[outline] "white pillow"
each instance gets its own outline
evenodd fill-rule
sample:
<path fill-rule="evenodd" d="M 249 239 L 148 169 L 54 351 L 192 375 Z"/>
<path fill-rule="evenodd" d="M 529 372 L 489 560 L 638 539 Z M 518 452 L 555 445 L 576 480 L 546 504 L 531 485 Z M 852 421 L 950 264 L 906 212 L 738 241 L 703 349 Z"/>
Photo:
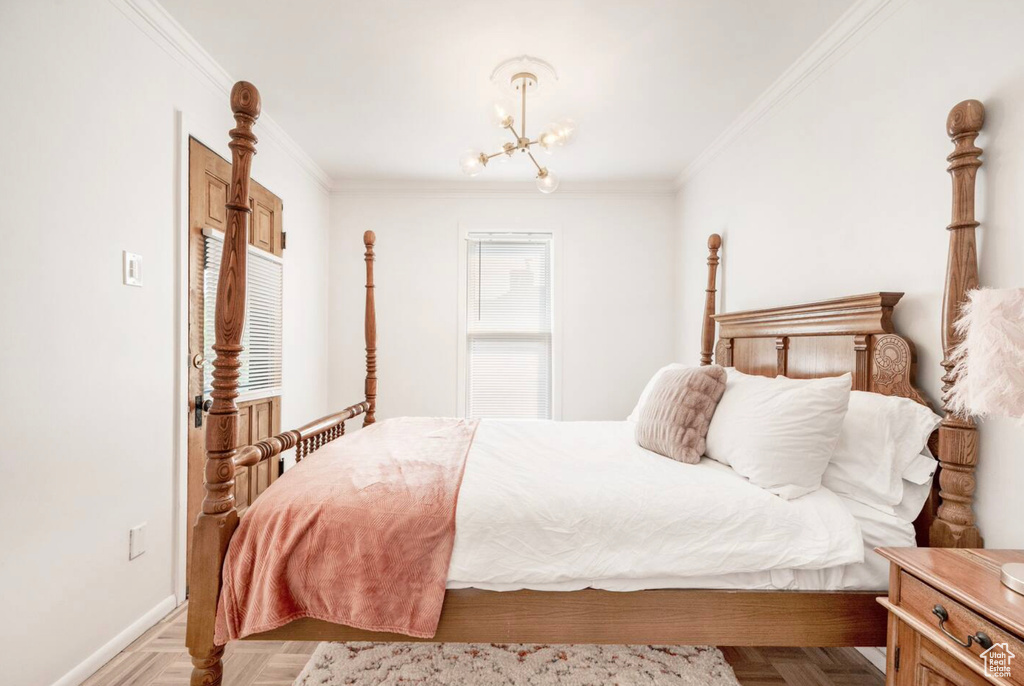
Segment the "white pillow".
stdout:
<path fill-rule="evenodd" d="M 679 363 L 671 363 L 656 371 L 643 390 L 638 401 L 636 406 L 627 418 L 627 421 L 638 422 L 643 407 L 649 398 L 654 387 L 662 374 L 669 370 L 676 369 L 684 369 L 690 366 Z"/>
<path fill-rule="evenodd" d="M 809 493 L 821 487 L 821 477 L 837 444 L 850 396 L 851 374 L 829 378 L 800 380 L 781 376 L 774 378 L 747 375 L 729 367 L 726 389 L 710 424 L 706 445 L 706 456 L 727 465 L 755 484 L 789 500 Z"/>
<path fill-rule="evenodd" d="M 853 391 L 850 395 L 849 407 L 835 452 L 822 478 L 822 484 L 836 493 L 888 513 L 903 499 L 904 491 L 903 483 L 909 468 L 919 459 L 930 460 L 921 456 L 931 434 L 942 419 L 927 407 L 907 398 L 893 397 L 867 392 Z"/>

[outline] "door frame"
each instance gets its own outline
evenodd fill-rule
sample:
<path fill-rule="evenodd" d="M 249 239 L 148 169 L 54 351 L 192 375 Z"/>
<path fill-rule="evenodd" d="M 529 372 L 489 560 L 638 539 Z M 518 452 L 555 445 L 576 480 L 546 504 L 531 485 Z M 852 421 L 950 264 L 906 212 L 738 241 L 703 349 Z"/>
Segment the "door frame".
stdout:
<path fill-rule="evenodd" d="M 186 566 L 188 521 L 187 516 L 188 449 L 188 422 L 192 419 L 189 407 L 188 373 L 189 261 L 189 139 L 194 138 L 226 159 L 232 158 L 224 135 L 204 130 L 189 117 L 184 110 L 175 109 L 175 120 L 177 133 L 176 148 L 176 202 L 173 226 L 175 233 L 175 327 L 176 331 L 174 369 L 175 380 L 174 411 L 174 443 L 172 545 L 172 579 L 173 591 L 178 607 L 185 602 L 187 590 Z M 209 142 L 224 139 L 218 144 Z"/>

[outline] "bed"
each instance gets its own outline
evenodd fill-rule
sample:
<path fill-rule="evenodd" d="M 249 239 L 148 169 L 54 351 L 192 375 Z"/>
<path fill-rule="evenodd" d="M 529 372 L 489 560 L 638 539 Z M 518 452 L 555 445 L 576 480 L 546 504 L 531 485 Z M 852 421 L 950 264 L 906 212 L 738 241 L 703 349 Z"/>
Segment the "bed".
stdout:
<path fill-rule="evenodd" d="M 885 644 L 886 616 L 875 600 L 884 584 L 881 568 L 856 567 L 870 541 L 863 520 L 853 529 L 866 535 L 851 536 L 849 522 L 858 514 L 827 491 L 784 511 L 751 490 L 735 502 L 750 502 L 750 509 L 726 509 L 717 524 L 735 524 L 739 541 L 756 542 L 758 521 L 767 518 L 794 540 L 812 539 L 819 548 L 801 558 L 786 553 L 809 548 L 751 545 L 724 575 L 714 564 L 680 569 L 687 557 L 671 549 L 672 530 L 657 547 L 669 557 L 637 562 L 637 552 L 627 544 L 655 517 L 666 519 L 654 529 L 672 526 L 666 503 L 651 502 L 643 511 L 628 513 L 636 503 L 596 491 L 601 484 L 634 478 L 636 485 L 667 483 L 663 465 L 637 452 L 622 421 L 519 426 L 493 421 L 481 424 L 468 464 L 447 585 L 436 633 L 422 640 L 458 642 L 633 643 L 804 646 L 868 646 Z M 230 94 L 236 125 L 231 134 L 233 161 L 226 236 L 217 300 L 213 398 L 207 433 L 206 494 L 194 531 L 187 641 L 193 662 L 192 684 L 221 684 L 223 647 L 214 638 L 227 550 L 239 527 L 231 483 L 236 466 L 253 466 L 294 448 L 299 461 L 345 434 L 346 423 L 361 416 L 364 428 L 374 426 L 377 395 L 373 232 L 364 234 L 366 273 L 366 376 L 363 400 L 339 412 L 249 446 L 237 446 L 237 383 L 245 300 L 249 175 L 256 139 L 252 131 L 260 109 L 260 94 L 250 83 L 238 82 Z M 816 378 L 851 373 L 853 389 L 927 402 L 917 386 L 915 345 L 893 327 L 893 310 L 903 294 L 882 292 L 747 312 L 715 314 L 716 284 L 721 238 L 709 238 L 708 274 L 700 359 L 756 375 Z M 627 474 L 608 472 L 564 497 L 568 507 L 599 497 L 615 522 L 631 521 L 613 555 L 559 555 L 559 534 L 544 522 L 531 521 L 531 509 L 512 488 L 499 497 L 487 489 L 487 478 L 514 484 L 512 476 L 494 473 L 513 460 L 486 460 L 486 446 L 509 446 L 509 436 L 527 437 L 533 445 L 555 450 L 559 440 L 587 446 L 593 462 L 612 470 L 625 454 L 633 461 Z M 946 123 L 955 147 L 948 159 L 953 182 L 953 208 L 941 330 L 945 391 L 952 382 L 949 352 L 958 340 L 952 324 L 967 291 L 977 284 L 973 187 L 982 151 L 973 144 L 985 118 L 981 103 L 966 100 L 953 108 Z M 972 510 L 977 444 L 976 426 L 947 412 L 930 445 L 942 466 L 915 526 L 917 544 L 941 547 L 982 547 Z M 421 639 L 302 617 L 268 630 L 245 636 L 245 640 L 409 641 Z M 680 498 L 699 514 L 701 494 L 743 491 L 719 465 L 700 464 L 700 488 Z M 514 556 L 496 534 L 494 515 L 504 512 L 511 528 L 534 531 Z M 610 523 L 596 520 L 593 533 L 596 548 Z M 267 493 L 284 488 L 284 476 Z"/>

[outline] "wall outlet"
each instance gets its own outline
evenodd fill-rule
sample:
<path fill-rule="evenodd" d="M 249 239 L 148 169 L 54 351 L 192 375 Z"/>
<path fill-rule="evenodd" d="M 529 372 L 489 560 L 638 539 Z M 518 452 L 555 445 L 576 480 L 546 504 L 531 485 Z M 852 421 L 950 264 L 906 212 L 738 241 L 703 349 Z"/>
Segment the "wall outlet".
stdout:
<path fill-rule="evenodd" d="M 129 560 L 134 560 L 145 552 L 146 548 L 145 537 L 145 530 L 148 523 L 144 522 L 143 523 L 130 529 L 129 536 Z"/>
<path fill-rule="evenodd" d="M 124 285 L 140 287 L 143 285 L 142 272 L 142 256 L 127 251 L 123 251 L 123 281 Z"/>

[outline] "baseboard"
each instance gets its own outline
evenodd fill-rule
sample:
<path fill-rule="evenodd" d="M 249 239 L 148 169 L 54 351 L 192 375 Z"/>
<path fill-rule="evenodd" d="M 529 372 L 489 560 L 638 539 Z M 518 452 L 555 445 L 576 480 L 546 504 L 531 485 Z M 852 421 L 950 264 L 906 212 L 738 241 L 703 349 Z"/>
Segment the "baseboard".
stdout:
<path fill-rule="evenodd" d="M 165 617 L 178 606 L 174 595 L 170 595 L 118 634 L 99 649 L 55 682 L 52 686 L 77 686 L 86 680 L 135 640 Z"/>
<path fill-rule="evenodd" d="M 886 669 L 886 655 L 885 648 L 877 647 L 858 647 L 857 650 L 866 658 L 881 672 L 885 675 Z"/>

